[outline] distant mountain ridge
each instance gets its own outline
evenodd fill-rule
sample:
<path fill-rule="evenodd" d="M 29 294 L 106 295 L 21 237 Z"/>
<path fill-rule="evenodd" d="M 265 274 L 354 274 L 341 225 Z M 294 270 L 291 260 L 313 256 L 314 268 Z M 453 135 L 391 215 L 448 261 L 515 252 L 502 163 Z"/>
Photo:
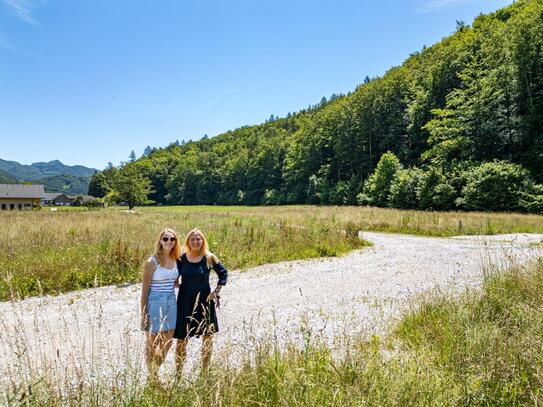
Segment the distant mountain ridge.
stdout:
<path fill-rule="evenodd" d="M 72 175 L 78 177 L 90 177 L 98 170 L 79 165 L 69 166 L 64 164 L 58 160 L 54 160 L 49 162 L 37 162 L 30 165 L 21 164 L 15 161 L 7 161 L 0 158 L 0 169 L 11 175 L 18 180 L 29 181 L 34 181 L 43 178 L 58 175 Z"/>
<path fill-rule="evenodd" d="M 10 174 L 5 171 L 1 170 L 0 171 L 0 183 L 5 184 L 10 184 L 17 183 L 17 180 Z"/>
<path fill-rule="evenodd" d="M 0 183 L 30 182 L 34 184 L 44 184 L 46 192 L 61 192 L 69 194 L 87 194 L 90 179 L 97 170 L 80 165 L 70 166 L 64 164 L 58 160 L 54 160 L 49 162 L 38 162 L 28 165 L 21 164 L 15 161 L 9 161 L 0 159 Z"/>

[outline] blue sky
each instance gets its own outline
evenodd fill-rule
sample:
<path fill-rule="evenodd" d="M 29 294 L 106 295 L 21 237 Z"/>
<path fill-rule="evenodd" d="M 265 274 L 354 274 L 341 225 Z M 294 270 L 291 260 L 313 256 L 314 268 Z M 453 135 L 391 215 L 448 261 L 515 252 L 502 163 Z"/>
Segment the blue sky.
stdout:
<path fill-rule="evenodd" d="M 407 0 L 403 1 L 307 0 L 274 1 L 248 0 L 146 0 L 0 0 L 0 158 L 28 163 L 58 159 L 69 165 L 80 164 L 101 169 L 110 161 L 116 164 L 127 159 L 131 149 L 139 156 L 147 145 L 159 147 L 176 140 L 200 139 L 204 134 L 211 136 L 245 125 L 263 122 L 272 114 L 281 116 L 319 102 L 321 97 L 351 91 L 367 76 L 379 76 L 425 45 L 431 45 L 454 31 L 457 19 L 470 23 L 480 12 L 487 13 L 512 2 L 501 0 Z"/>

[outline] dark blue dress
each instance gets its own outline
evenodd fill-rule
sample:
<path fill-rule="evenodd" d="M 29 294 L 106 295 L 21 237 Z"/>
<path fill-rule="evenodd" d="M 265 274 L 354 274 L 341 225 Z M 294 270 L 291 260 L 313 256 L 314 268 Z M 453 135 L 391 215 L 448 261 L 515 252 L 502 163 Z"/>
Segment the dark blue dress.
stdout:
<path fill-rule="evenodd" d="M 177 298 L 177 315 L 176 328 L 174 333 L 174 337 L 180 339 L 185 339 L 192 336 L 209 335 L 219 331 L 218 323 L 214 301 L 206 301 L 207 298 L 211 291 L 209 280 L 211 268 L 208 268 L 205 256 L 197 263 L 193 263 L 188 260 L 186 254 L 183 254 L 177 262 L 179 273 L 182 279 Z M 216 263 L 212 267 L 218 275 L 218 285 L 226 285 L 228 273 L 226 269 L 221 263 Z"/>

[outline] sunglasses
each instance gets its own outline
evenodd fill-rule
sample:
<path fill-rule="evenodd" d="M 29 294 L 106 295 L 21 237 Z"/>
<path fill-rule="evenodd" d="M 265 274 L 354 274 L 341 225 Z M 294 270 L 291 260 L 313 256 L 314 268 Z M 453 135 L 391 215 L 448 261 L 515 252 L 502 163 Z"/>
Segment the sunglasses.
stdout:
<path fill-rule="evenodd" d="M 174 237 L 163 237 L 162 240 L 164 242 L 169 242 L 167 241 L 175 242 L 176 240 L 176 238 Z"/>

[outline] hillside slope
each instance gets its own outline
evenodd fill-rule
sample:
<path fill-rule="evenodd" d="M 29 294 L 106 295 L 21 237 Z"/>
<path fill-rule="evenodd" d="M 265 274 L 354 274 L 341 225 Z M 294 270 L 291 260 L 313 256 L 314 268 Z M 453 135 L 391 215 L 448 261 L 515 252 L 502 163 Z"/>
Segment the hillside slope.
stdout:
<path fill-rule="evenodd" d="M 154 193 L 151 197 L 155 202 L 177 204 L 281 204 L 285 203 L 364 204 L 422 209 L 509 210 L 541 211 L 543 207 L 543 188 L 534 184 L 543 182 L 543 0 L 521 0 L 491 14 L 479 16 L 470 27 L 460 22 L 455 33 L 432 46 L 413 53 L 402 65 L 391 69 L 380 78 L 368 78 L 350 94 L 325 100 L 309 109 L 255 126 L 239 128 L 212 138 L 154 149 L 131 165 L 135 166 L 152 181 Z M 380 192 L 366 183 L 386 151 L 392 151 L 399 160 Z M 91 181 L 91 189 L 99 190 L 113 172 L 110 168 Z M 493 208 L 494 194 L 506 189 L 513 185 L 510 198 Z M 469 193 L 487 188 L 497 190 L 480 198 Z M 390 197 L 392 181 L 396 182 L 396 197 Z M 488 180 L 487 185 L 476 185 L 477 180 Z M 401 168 L 418 167 L 410 172 Z"/>
<path fill-rule="evenodd" d="M 28 165 L 24 165 L 14 161 L 8 161 L 0 159 L 0 183 L 30 182 L 34 184 L 44 184 L 46 192 L 61 192 L 69 194 L 87 194 L 89 184 L 91 177 L 98 170 L 79 165 L 73 166 L 68 166 L 57 160 L 46 162 L 39 162 Z"/>
<path fill-rule="evenodd" d="M 98 170 L 86 167 L 80 165 L 72 166 L 65 165 L 58 160 L 54 160 L 47 163 L 43 162 L 39 162 L 28 165 L 24 165 L 17 162 L 0 159 L 0 169 L 10 174 L 14 178 L 26 181 L 33 181 L 42 178 L 64 174 L 72 175 L 78 177 L 90 177 Z"/>

